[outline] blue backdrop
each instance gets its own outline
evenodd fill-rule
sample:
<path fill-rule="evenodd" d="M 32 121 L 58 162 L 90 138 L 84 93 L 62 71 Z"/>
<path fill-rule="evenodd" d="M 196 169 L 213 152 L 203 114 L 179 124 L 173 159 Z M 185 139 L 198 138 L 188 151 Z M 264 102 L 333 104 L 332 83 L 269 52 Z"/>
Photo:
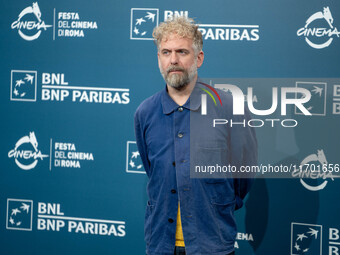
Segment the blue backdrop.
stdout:
<path fill-rule="evenodd" d="M 38 1 L 19 0 L 3 2 L 0 12 L 1 40 L 1 101 L 0 114 L 2 121 L 0 156 L 0 254 L 146 254 L 143 230 L 147 178 L 143 171 L 134 138 L 133 117 L 135 110 L 142 101 L 166 86 L 158 70 L 156 47 L 151 39 L 152 28 L 173 15 L 192 16 L 199 24 L 204 37 L 205 60 L 198 75 L 211 85 L 234 82 L 246 92 L 247 86 L 253 86 L 258 100 L 268 108 L 272 97 L 260 96 L 272 90 L 270 86 L 256 86 L 258 79 L 251 83 L 244 79 L 230 80 L 230 78 L 269 78 L 273 86 L 304 87 L 312 93 L 312 100 L 308 106 L 313 116 L 304 116 L 291 106 L 287 117 L 295 119 L 300 123 L 296 128 L 257 128 L 260 161 L 275 165 L 307 162 L 315 164 L 339 164 L 339 146 L 340 82 L 339 78 L 340 54 L 340 4 L 335 1 L 262 1 L 173 1 L 169 2 L 149 1 Z M 236 244 L 237 254 L 335 254 L 340 254 L 339 181 L 335 175 L 313 175 L 311 179 L 296 175 L 289 179 L 257 179 L 242 209 L 236 213 L 239 230 Z"/>

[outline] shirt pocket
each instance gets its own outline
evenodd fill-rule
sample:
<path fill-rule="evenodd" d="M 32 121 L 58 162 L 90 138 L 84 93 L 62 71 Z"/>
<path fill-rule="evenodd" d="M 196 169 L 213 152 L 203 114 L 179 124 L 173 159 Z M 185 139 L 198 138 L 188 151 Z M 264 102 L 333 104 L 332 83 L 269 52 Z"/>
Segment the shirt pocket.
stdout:
<path fill-rule="evenodd" d="M 210 203 L 213 205 L 228 205 L 234 203 L 235 205 L 235 194 L 233 182 L 233 179 L 227 178 L 229 179 L 204 179 L 202 180 L 202 184 L 204 188 L 204 191 L 208 198 Z"/>
<path fill-rule="evenodd" d="M 234 215 L 236 201 L 235 199 L 231 201 L 219 201 L 221 202 L 214 201 L 212 202 L 212 206 L 214 209 L 216 215 L 215 219 L 218 226 L 221 242 L 228 245 L 233 243 L 235 239 L 236 235 L 236 223 Z"/>
<path fill-rule="evenodd" d="M 200 178 L 204 179 L 206 183 L 222 183 L 226 181 L 226 178 L 231 177 L 231 173 L 229 171 L 230 166 L 229 165 L 228 153 L 228 149 L 225 145 L 225 147 L 197 147 L 192 150 L 191 161 L 191 167 L 195 174 L 194 177 L 196 178 Z"/>

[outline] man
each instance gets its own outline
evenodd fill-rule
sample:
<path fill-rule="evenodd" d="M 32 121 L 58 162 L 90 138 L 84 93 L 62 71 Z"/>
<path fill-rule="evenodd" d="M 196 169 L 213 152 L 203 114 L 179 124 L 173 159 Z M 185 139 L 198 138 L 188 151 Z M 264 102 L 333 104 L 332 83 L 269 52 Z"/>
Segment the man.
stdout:
<path fill-rule="evenodd" d="M 145 219 L 145 239 L 147 247 L 146 251 L 148 255 L 171 255 L 176 254 L 199 255 L 223 255 L 234 254 L 234 245 L 236 233 L 236 226 L 233 214 L 234 210 L 242 206 L 242 200 L 249 190 L 251 181 L 247 179 L 219 178 L 215 179 L 203 178 L 190 178 L 190 169 L 204 158 L 217 160 L 222 164 L 232 163 L 238 166 L 245 164 L 255 164 L 257 155 L 255 132 L 247 128 L 231 130 L 225 127 L 220 127 L 212 129 L 209 114 L 203 118 L 210 121 L 202 121 L 200 94 L 207 85 L 200 82 L 197 77 L 197 70 L 203 63 L 204 57 L 202 35 L 191 19 L 183 18 L 175 18 L 161 24 L 154 30 L 153 34 L 158 50 L 158 61 L 161 74 L 166 82 L 166 86 L 164 90 L 145 100 L 138 108 L 135 114 L 135 129 L 137 145 L 149 180 L 147 186 L 148 200 Z M 221 99 L 225 101 L 224 107 L 217 108 L 208 102 L 208 106 L 211 111 L 221 111 L 222 114 L 231 116 L 232 102 L 231 96 L 226 93 L 221 93 Z M 204 130 L 211 130 L 207 133 L 214 135 L 206 136 Z"/>

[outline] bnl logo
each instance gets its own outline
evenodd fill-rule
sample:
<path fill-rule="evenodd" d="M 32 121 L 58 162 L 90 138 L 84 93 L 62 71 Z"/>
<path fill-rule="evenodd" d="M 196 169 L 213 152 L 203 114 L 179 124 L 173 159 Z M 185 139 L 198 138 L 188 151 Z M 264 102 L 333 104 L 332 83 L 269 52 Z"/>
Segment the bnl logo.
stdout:
<path fill-rule="evenodd" d="M 138 150 L 137 145 L 135 141 L 128 141 L 127 144 L 126 168 L 126 172 L 135 173 L 140 173 L 145 174 L 145 172 L 141 158 L 140 154 Z"/>
<path fill-rule="evenodd" d="M 11 198 L 7 199 L 7 210 L 6 225 L 6 229 L 19 230 L 28 231 L 32 231 L 32 220 L 33 202 L 32 200 L 10 199 Z"/>
<path fill-rule="evenodd" d="M 291 255 L 305 254 L 312 255 L 322 255 L 322 225 L 316 225 L 300 223 L 291 223 Z"/>
<path fill-rule="evenodd" d="M 130 37 L 130 39 L 141 40 L 153 40 L 152 34 L 154 27 L 158 27 L 159 17 L 159 10 L 150 8 L 149 9 L 145 8 L 132 8 L 131 11 Z"/>
<path fill-rule="evenodd" d="M 35 102 L 36 100 L 37 88 L 37 72 L 35 71 L 13 70 L 11 72 L 11 83 L 10 100 L 13 101 L 31 101 Z"/>
<path fill-rule="evenodd" d="M 326 83 L 314 82 L 296 82 L 296 87 L 299 88 L 303 88 L 309 90 L 309 91 L 311 95 L 311 99 L 304 105 L 311 114 L 314 115 L 325 116 L 326 114 L 326 103 L 327 85 Z M 299 109 L 295 108 L 295 114 L 302 114 L 302 113 Z"/>

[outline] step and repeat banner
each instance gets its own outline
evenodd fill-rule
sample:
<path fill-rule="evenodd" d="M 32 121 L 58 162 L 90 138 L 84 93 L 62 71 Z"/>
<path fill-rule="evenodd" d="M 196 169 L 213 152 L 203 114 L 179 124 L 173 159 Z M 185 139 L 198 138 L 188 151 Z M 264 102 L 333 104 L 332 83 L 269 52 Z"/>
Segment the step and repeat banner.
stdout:
<path fill-rule="evenodd" d="M 287 171 L 285 178 L 257 178 L 243 208 L 234 213 L 238 224 L 238 233 L 235 245 L 237 254 L 277 254 L 340 255 L 340 182 L 339 178 L 340 149 L 340 78 L 340 3 L 336 1 L 199 1 L 173 1 L 169 2 L 149 1 L 35 1 L 20 0 L 3 2 L 0 12 L 1 44 L 1 104 L 0 111 L 2 122 L 0 154 L 0 254 L 111 254 L 120 255 L 145 254 L 144 232 L 144 217 L 147 200 L 146 189 L 147 180 L 137 148 L 134 135 L 133 118 L 136 109 L 143 100 L 164 88 L 165 84 L 159 72 L 156 47 L 152 40 L 152 29 L 163 21 L 174 16 L 187 16 L 195 19 L 204 38 L 205 61 L 198 74 L 205 82 L 215 87 L 233 85 L 240 89 L 253 115 L 253 120 L 242 125 L 252 126 L 256 129 L 259 146 L 259 164 L 262 171 Z M 290 102 L 285 92 L 287 88 L 304 88 L 310 96 L 302 108 L 293 103 L 294 99 L 304 100 L 306 96 L 290 90 Z M 303 109 L 307 109 L 310 115 L 304 114 Z"/>

